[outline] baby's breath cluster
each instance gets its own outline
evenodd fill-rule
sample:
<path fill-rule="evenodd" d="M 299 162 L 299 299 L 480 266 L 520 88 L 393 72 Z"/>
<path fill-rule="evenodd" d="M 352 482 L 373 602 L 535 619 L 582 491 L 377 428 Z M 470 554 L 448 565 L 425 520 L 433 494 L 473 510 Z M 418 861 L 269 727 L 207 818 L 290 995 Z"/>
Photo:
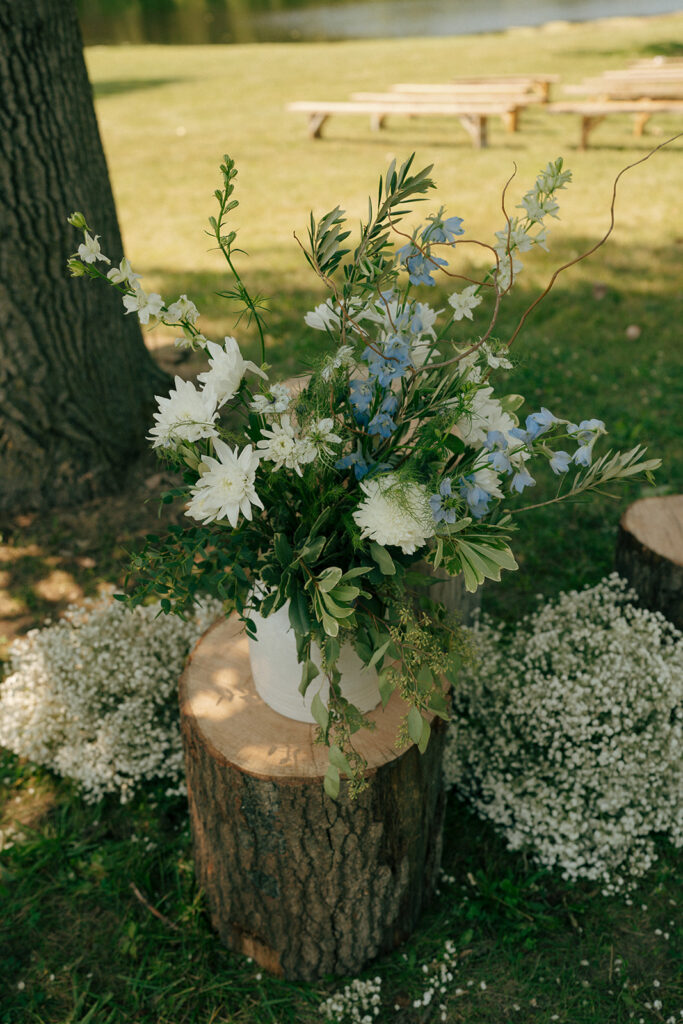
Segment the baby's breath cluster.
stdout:
<path fill-rule="evenodd" d="M 319 1008 L 325 1019 L 339 1024 L 343 1022 L 351 1024 L 373 1024 L 380 1012 L 382 980 L 379 976 L 368 980 L 354 979 L 322 1003 Z"/>
<path fill-rule="evenodd" d="M 594 587 L 564 594 L 508 631 L 485 621 L 474 633 L 479 655 L 476 670 L 466 674 L 457 690 L 444 776 L 485 817 L 501 828 L 511 849 L 529 849 L 539 864 L 560 869 L 565 878 L 599 881 L 606 893 L 626 888 L 656 860 L 654 836 L 665 835 L 677 846 L 683 846 L 683 636 L 659 614 L 635 607 L 626 584 L 614 574 Z"/>
<path fill-rule="evenodd" d="M 184 776 L 177 709 L 176 687 L 186 657 L 198 637 L 220 613 L 220 605 L 214 601 L 197 608 L 195 616 L 185 621 L 173 616 L 159 616 L 159 604 L 138 608 L 133 612 L 106 595 L 81 607 L 72 606 L 61 620 L 15 641 L 10 648 L 9 674 L 0 685 L 0 746 L 77 782 L 86 800 L 92 803 L 108 793 L 118 793 L 122 803 L 129 801 L 140 783 L 147 780 L 167 782 L 171 789 L 178 792 Z"/>

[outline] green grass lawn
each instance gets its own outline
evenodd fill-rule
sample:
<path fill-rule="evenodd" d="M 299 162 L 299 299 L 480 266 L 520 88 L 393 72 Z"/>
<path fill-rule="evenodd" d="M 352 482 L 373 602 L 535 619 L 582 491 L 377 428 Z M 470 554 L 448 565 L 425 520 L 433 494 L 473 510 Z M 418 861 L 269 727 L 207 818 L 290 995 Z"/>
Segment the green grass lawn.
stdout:
<path fill-rule="evenodd" d="M 490 149 L 474 151 L 460 126 L 444 119 L 391 120 L 382 133 L 373 133 L 363 118 L 333 118 L 321 142 L 308 141 L 303 118 L 283 111 L 288 99 L 344 98 L 354 90 L 379 90 L 396 81 L 440 81 L 458 73 L 558 72 L 567 83 L 657 52 L 683 53 L 683 15 L 529 29 L 486 36 L 345 43 L 191 48 L 94 48 L 86 53 L 127 252 L 145 285 L 171 299 L 185 292 L 199 304 L 209 336 L 234 333 L 256 359 L 254 339 L 213 294 L 227 283 L 223 266 L 204 233 L 223 152 L 232 154 L 240 169 L 234 226 L 246 251 L 238 266 L 252 290 L 270 295 L 268 356 L 275 373 L 290 374 L 307 359 L 322 336 L 305 328 L 301 315 L 324 297 L 292 235 L 304 236 L 310 207 L 319 214 L 340 203 L 356 221 L 386 164 L 415 151 L 418 165 L 433 163 L 439 202 L 464 219 L 468 235 L 488 240 L 501 224 L 500 190 L 516 166 L 512 195 L 522 195 L 548 160 L 562 155 L 575 174 L 550 237 L 550 253 L 530 260 L 498 323 L 504 337 L 558 265 L 592 245 L 607 227 L 611 185 L 618 171 L 682 128 L 680 118 L 654 117 L 646 137 L 634 138 L 629 117 L 611 118 L 596 129 L 591 150 L 578 151 L 578 119 L 525 111 L 520 132 L 511 136 L 493 121 Z M 340 982 L 308 986 L 276 981 L 219 946 L 194 885 L 185 804 L 152 792 L 123 808 L 109 800 L 90 808 L 63 782 L 3 754 L 0 758 L 0 828 L 17 818 L 25 835 L 0 858 L 0 1024 L 306 1024 L 321 1019 L 317 1006 Z M 445 1000 L 450 1024 L 618 1024 L 682 1020 L 680 869 L 669 848 L 630 899 L 602 897 L 595 885 L 571 885 L 506 851 L 492 830 L 454 801 L 449 811 L 443 866 L 450 877 L 410 943 L 366 972 L 384 979 L 380 1021 L 413 1024 L 439 1020 L 438 1002 L 416 1010 L 426 974 L 449 938 L 456 943 L 459 963 Z M 592 259 L 568 271 L 528 323 L 507 388 L 563 416 L 604 418 L 616 447 L 644 442 L 665 461 L 657 480 L 662 493 L 680 490 L 683 477 L 681 450 L 681 167 L 681 138 L 627 175 L 619 192 L 615 235 Z M 148 528 L 142 502 L 160 483 L 140 480 L 122 504 L 100 502 L 83 511 L 95 528 L 71 512 L 22 519 L 4 545 L 0 616 L 25 628 L 105 580 L 120 581 L 132 536 Z M 521 570 L 485 593 L 486 609 L 509 618 L 532 607 L 536 595 L 594 582 L 611 569 L 617 519 L 638 488 L 612 502 L 606 499 L 527 513 L 515 543 Z M 155 331 L 149 341 L 166 366 L 173 366 L 172 338 Z M 130 885 L 164 917 L 152 914 Z M 641 328 L 638 339 L 626 335 L 630 324 Z"/>

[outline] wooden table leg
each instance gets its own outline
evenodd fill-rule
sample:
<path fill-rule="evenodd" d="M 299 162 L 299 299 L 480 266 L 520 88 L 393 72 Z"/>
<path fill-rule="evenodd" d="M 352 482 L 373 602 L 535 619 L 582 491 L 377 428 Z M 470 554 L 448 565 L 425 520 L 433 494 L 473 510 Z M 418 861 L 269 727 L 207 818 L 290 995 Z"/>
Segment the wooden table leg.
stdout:
<path fill-rule="evenodd" d="M 328 119 L 329 115 L 321 113 L 312 113 L 309 118 L 308 127 L 308 133 L 310 138 L 317 139 L 322 137 L 322 128 L 324 124 Z"/>

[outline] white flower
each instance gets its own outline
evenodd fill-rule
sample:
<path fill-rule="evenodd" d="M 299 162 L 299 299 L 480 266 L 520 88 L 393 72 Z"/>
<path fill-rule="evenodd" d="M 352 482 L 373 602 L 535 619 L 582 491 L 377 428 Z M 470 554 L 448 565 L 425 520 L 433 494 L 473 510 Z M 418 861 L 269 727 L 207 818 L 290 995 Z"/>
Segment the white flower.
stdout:
<path fill-rule="evenodd" d="M 270 428 L 262 431 L 261 439 L 257 443 L 260 457 L 275 462 L 273 469 L 277 470 L 285 466 L 296 471 L 301 476 L 301 465 L 313 461 L 316 455 L 315 447 L 297 438 L 288 415 L 284 415 L 280 424 L 274 422 Z"/>
<path fill-rule="evenodd" d="M 246 370 L 250 370 L 265 379 L 267 375 L 252 362 L 243 358 L 236 340 L 232 337 L 225 337 L 223 346 L 211 341 L 206 342 L 206 349 L 210 355 L 209 364 L 211 369 L 198 375 L 198 380 L 211 387 L 217 396 L 219 409 L 236 394 Z"/>
<path fill-rule="evenodd" d="M 145 324 L 149 323 L 150 318 L 155 319 L 159 316 L 163 305 L 163 301 L 160 295 L 156 293 L 147 294 L 136 282 L 134 285 L 134 294 L 123 295 L 123 303 L 127 313 L 133 312 L 137 312 L 140 323 Z"/>
<path fill-rule="evenodd" d="M 324 418 L 317 423 L 314 427 L 310 429 L 304 440 L 304 442 L 313 446 L 315 452 L 314 457 L 321 454 L 332 456 L 336 453 L 327 445 L 342 442 L 342 438 L 333 432 L 334 422 L 332 418 Z"/>
<path fill-rule="evenodd" d="M 255 395 L 253 400 L 250 404 L 250 408 L 259 414 L 265 416 L 270 416 L 282 413 L 287 409 L 291 401 L 291 394 L 287 385 L 280 383 L 275 383 L 269 389 L 267 393 L 259 394 Z"/>
<path fill-rule="evenodd" d="M 537 238 L 528 234 L 524 227 L 519 225 L 517 217 L 511 222 L 510 227 L 496 232 L 494 236 L 498 239 L 498 243 L 494 248 L 500 258 L 504 257 L 507 253 L 516 250 L 520 252 L 524 252 L 530 250 L 537 241 Z"/>
<path fill-rule="evenodd" d="M 525 195 L 518 207 L 524 209 L 527 217 L 531 222 L 541 222 L 545 216 L 549 215 L 554 217 L 558 216 L 559 205 L 553 198 L 548 196 L 544 198 L 534 190 Z"/>
<path fill-rule="evenodd" d="M 164 447 L 175 446 L 182 441 L 196 442 L 201 438 L 218 436 L 214 424 L 217 417 L 217 399 L 215 394 L 209 387 L 199 391 L 193 383 L 176 376 L 175 387 L 166 398 L 157 396 L 158 410 L 154 415 L 156 423 L 150 430 L 149 439 L 153 441 L 153 447 Z"/>
<path fill-rule="evenodd" d="M 418 484 L 397 484 L 396 474 L 387 474 L 381 477 L 362 482 L 360 486 L 367 497 L 353 514 L 354 520 L 361 530 L 361 536 L 373 540 L 382 545 L 398 545 L 405 554 L 411 554 L 424 545 L 435 532 L 435 526 L 428 499 L 426 488 Z"/>
<path fill-rule="evenodd" d="M 507 291 L 512 285 L 523 268 L 522 262 L 513 255 L 504 254 L 500 259 L 498 267 L 496 271 L 496 282 L 500 291 Z"/>
<path fill-rule="evenodd" d="M 306 313 L 304 317 L 304 321 L 308 326 L 317 330 L 328 330 L 339 327 L 340 323 L 340 318 L 339 313 L 334 310 L 332 299 L 327 299 L 325 302 L 315 307 L 315 309 Z"/>
<path fill-rule="evenodd" d="M 193 350 L 206 347 L 208 340 L 201 332 L 194 333 L 187 327 L 183 327 L 183 336 L 175 339 L 174 343 L 175 347 L 182 349 L 189 348 Z"/>
<path fill-rule="evenodd" d="M 191 491 L 192 497 L 186 509 L 186 515 L 206 523 L 227 518 L 232 527 L 236 528 L 240 511 L 248 521 L 252 518 L 251 505 L 263 506 L 254 488 L 255 472 L 259 463 L 259 456 L 248 444 L 239 455 L 237 446 L 233 452 L 225 442 L 215 438 L 213 443 L 218 459 L 206 455 L 201 463 L 206 468 Z"/>
<path fill-rule="evenodd" d="M 140 279 L 140 275 L 134 273 L 128 260 L 125 256 L 121 261 L 118 268 L 114 267 L 107 273 L 107 278 L 115 284 L 124 283 L 135 289 L 135 282 Z"/>
<path fill-rule="evenodd" d="M 110 259 L 101 253 L 99 242 L 99 234 L 93 238 L 86 230 L 84 233 L 85 241 L 78 247 L 78 255 L 84 263 L 91 264 L 99 260 L 110 264 Z"/>
<path fill-rule="evenodd" d="M 485 387 L 477 390 L 473 395 L 470 410 L 455 424 L 453 431 L 467 445 L 474 447 L 482 447 L 489 431 L 499 431 L 505 435 L 516 425 L 512 416 L 504 411 L 499 401 L 493 397 L 493 387 Z M 519 447 L 519 442 L 513 438 L 514 447 Z"/>
<path fill-rule="evenodd" d="M 183 294 L 179 299 L 168 307 L 167 312 L 168 319 L 178 322 L 184 319 L 188 321 L 193 326 L 200 315 L 195 304 L 190 300 L 188 300 L 187 295 Z"/>
<path fill-rule="evenodd" d="M 494 498 L 502 499 L 504 494 L 500 487 L 500 477 L 498 473 L 489 467 L 475 468 L 473 475 L 475 485 L 485 491 Z"/>
<path fill-rule="evenodd" d="M 460 293 L 454 293 L 449 297 L 448 301 L 454 310 L 453 319 L 459 321 L 465 317 L 473 321 L 473 315 L 472 311 L 481 303 L 482 299 L 476 292 L 478 287 L 477 285 L 472 285 L 467 287 Z"/>
<path fill-rule="evenodd" d="M 343 345 L 337 351 L 334 357 L 329 360 L 323 368 L 321 372 L 321 376 L 323 380 L 328 381 L 331 377 L 335 369 L 353 365 L 355 361 L 353 355 L 353 346 Z"/>

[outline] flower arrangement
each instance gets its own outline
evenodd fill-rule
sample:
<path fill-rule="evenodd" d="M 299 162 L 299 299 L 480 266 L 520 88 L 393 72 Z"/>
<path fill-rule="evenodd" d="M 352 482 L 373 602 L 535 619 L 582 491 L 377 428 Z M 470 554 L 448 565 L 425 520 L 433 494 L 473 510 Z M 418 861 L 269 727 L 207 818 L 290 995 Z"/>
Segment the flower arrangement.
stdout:
<path fill-rule="evenodd" d="M 183 791 L 183 757 L 177 711 L 177 681 L 193 644 L 221 612 L 221 603 L 214 600 L 198 605 L 189 617 L 159 616 L 159 603 L 137 608 L 132 613 L 109 595 L 69 608 L 61 620 L 17 639 L 11 644 L 8 675 L 0 685 L 0 745 L 77 783 L 87 802 L 95 802 L 107 794 L 117 794 L 123 804 L 130 800 L 143 781 L 164 782 L 172 793 Z"/>
<path fill-rule="evenodd" d="M 485 619 L 476 631 L 477 665 L 463 673 L 454 697 L 454 710 L 444 762 L 445 780 L 503 833 L 511 850 L 528 849 L 540 865 L 559 868 L 565 878 L 599 881 L 606 893 L 628 887 L 656 861 L 655 835 L 667 836 L 676 847 L 683 846 L 683 636 L 659 614 L 632 605 L 636 596 L 615 574 L 594 587 L 564 594 L 507 630 Z"/>
<path fill-rule="evenodd" d="M 296 638 L 303 694 L 323 672 L 331 686 L 327 707 L 315 694 L 312 707 L 321 740 L 331 748 L 325 789 L 336 796 L 342 771 L 352 782 L 352 791 L 363 784 L 363 760 L 354 749 L 352 735 L 368 721 L 342 694 L 337 664 L 343 642 L 350 642 L 365 665 L 377 668 L 383 703 L 397 687 L 409 707 L 399 739 L 426 748 L 432 715 L 448 718 L 447 680 L 454 678 L 463 644 L 456 624 L 426 595 L 429 579 L 415 570 L 419 560 L 463 576 L 469 591 L 517 566 L 510 544 L 516 497 L 535 485 L 534 466 L 546 462 L 560 482 L 552 503 L 655 469 L 659 460 L 645 460 L 643 447 L 593 458 L 595 446 L 607 430 L 595 417 L 576 423 L 542 408 L 518 419 L 522 397 L 495 390 L 490 376 L 510 368 L 509 349 L 523 323 L 507 340 L 494 334 L 499 309 L 522 269 L 520 255 L 547 242 L 547 220 L 558 215 L 557 195 L 571 179 L 561 159 L 547 165 L 521 200 L 516 216 L 507 215 L 503 193 L 501 228 L 489 246 L 490 269 L 478 279 L 450 267 L 468 244 L 462 219 L 438 209 L 410 233 L 400 230 L 401 221 L 434 189 L 429 167 L 414 173 L 411 160 L 388 167 L 354 249 L 340 207 L 310 222 L 304 253 L 309 265 L 330 290 L 330 297 L 305 317 L 306 325 L 324 335 L 328 348 L 308 377 L 297 385 L 270 381 L 266 360 L 262 300 L 250 296 L 235 267 L 235 233 L 224 225 L 236 206 L 234 161 L 225 156 L 211 232 L 232 273 L 235 286 L 221 294 L 238 301 L 255 324 L 261 343 L 261 365 L 245 359 L 232 336 L 219 345 L 199 332 L 197 308 L 184 294 L 172 304 L 144 291 L 126 259 L 106 272 L 99 267 L 110 262 L 80 213 L 69 218 L 84 238 L 69 264 L 72 274 L 102 279 L 120 291 L 125 310 L 145 324 L 164 323 L 182 331 L 177 344 L 205 351 L 209 368 L 194 383 L 177 378 L 168 396 L 160 397 L 149 439 L 160 456 L 183 474 L 183 483 L 167 496 L 183 500 L 190 525 L 172 528 L 166 541 L 152 540 L 133 562 L 134 605 L 158 595 L 163 610 L 184 613 L 200 592 L 209 592 L 237 610 L 253 635 L 252 612 L 267 616 L 287 604 Z M 441 311 L 424 301 L 438 274 L 458 285 Z M 486 321 L 475 331 L 474 318 L 484 311 Z"/>

